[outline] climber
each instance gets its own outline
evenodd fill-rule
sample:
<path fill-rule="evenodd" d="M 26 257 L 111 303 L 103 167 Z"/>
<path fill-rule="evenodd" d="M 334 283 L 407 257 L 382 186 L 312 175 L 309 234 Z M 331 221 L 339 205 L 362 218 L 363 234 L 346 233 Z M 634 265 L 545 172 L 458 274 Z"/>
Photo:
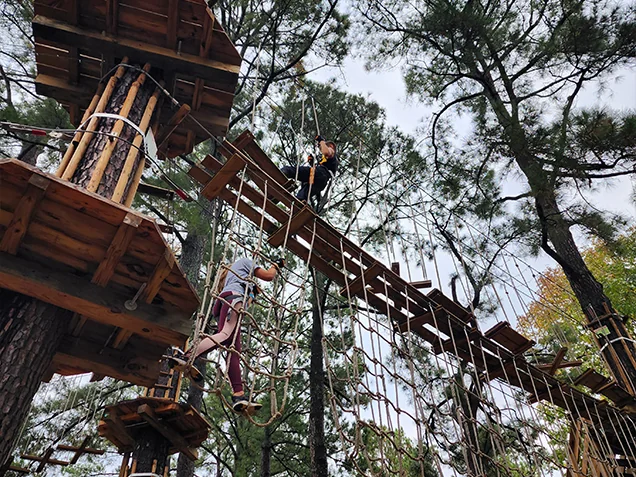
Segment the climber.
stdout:
<path fill-rule="evenodd" d="M 317 165 L 314 165 L 314 158 L 310 155 L 308 159 L 309 166 L 303 166 L 297 167 L 289 166 L 285 166 L 280 170 L 289 178 L 301 180 L 302 185 L 296 195 L 299 200 L 307 202 L 310 197 L 315 197 L 320 203 L 320 195 L 327 185 L 329 180 L 335 177 L 338 166 L 338 160 L 336 152 L 336 144 L 331 141 L 327 141 L 320 134 L 315 138 L 322 156 Z"/>
<path fill-rule="evenodd" d="M 176 349 L 174 356 L 168 358 L 172 368 L 181 371 L 187 371 L 195 382 L 203 382 L 203 377 L 199 371 L 193 367 L 187 370 L 187 365 L 193 353 L 195 358 L 214 349 L 219 345 L 228 346 L 234 345 L 235 352 L 231 352 L 229 363 L 228 373 L 233 390 L 232 401 L 232 407 L 235 412 L 252 411 L 258 411 L 263 406 L 259 403 L 251 403 L 249 396 L 245 394 L 241 377 L 240 357 L 241 349 L 241 333 L 240 324 L 242 313 L 254 300 L 260 291 L 256 284 L 249 281 L 249 277 L 253 276 L 265 281 L 272 281 L 285 263 L 283 258 L 278 258 L 268 270 L 256 265 L 254 261 L 248 258 L 241 258 L 232 264 L 228 271 L 226 267 L 221 274 L 217 290 L 218 294 L 213 306 L 212 315 L 218 319 L 218 332 L 213 335 L 205 335 L 198 345 L 195 350 L 190 349 L 185 352 Z"/>

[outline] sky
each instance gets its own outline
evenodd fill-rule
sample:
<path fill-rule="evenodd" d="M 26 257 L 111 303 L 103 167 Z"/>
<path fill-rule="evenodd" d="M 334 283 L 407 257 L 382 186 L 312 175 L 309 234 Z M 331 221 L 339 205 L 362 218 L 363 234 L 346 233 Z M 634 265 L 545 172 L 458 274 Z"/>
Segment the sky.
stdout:
<path fill-rule="evenodd" d="M 340 70 L 334 68 L 318 70 L 311 78 L 320 81 L 334 79 L 343 88 L 351 93 L 360 94 L 378 103 L 385 110 L 387 125 L 397 126 L 403 131 L 417 136 L 423 134 L 422 129 L 428 132 L 432 114 L 434 110 L 407 96 L 405 86 L 399 65 L 390 65 L 383 71 L 366 71 L 363 59 L 348 57 Z M 608 81 L 605 88 L 589 87 L 581 92 L 577 106 L 582 107 L 603 106 L 607 108 L 619 110 L 636 110 L 636 71 L 624 69 L 617 73 L 613 80 Z M 611 211 L 636 218 L 636 207 L 630 197 L 634 185 L 630 179 L 604 181 L 599 187 L 599 192 L 588 197 L 591 202 Z M 518 193 L 519 184 L 509 183 L 506 187 L 505 193 Z M 455 126 L 460 134 L 466 133 L 466 124 L 456 120 Z"/>

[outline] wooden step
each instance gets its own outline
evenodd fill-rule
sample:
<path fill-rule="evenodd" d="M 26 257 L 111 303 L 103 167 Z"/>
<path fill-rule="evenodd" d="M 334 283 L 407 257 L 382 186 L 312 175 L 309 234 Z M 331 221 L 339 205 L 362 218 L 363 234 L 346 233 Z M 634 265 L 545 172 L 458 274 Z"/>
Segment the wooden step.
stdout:
<path fill-rule="evenodd" d="M 511 352 L 516 355 L 523 353 L 534 346 L 535 342 L 526 338 L 516 331 L 512 329 L 510 323 L 504 321 L 498 323 L 485 332 L 485 336 L 500 344 L 502 346 Z"/>

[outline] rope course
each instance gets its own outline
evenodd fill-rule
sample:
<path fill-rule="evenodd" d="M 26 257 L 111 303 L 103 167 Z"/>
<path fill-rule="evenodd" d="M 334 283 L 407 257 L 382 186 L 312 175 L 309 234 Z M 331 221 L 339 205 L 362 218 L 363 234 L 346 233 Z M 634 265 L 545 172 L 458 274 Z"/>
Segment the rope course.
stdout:
<path fill-rule="evenodd" d="M 281 417 L 289 404 L 289 383 L 298 370 L 299 340 L 312 313 L 318 313 L 322 328 L 328 402 L 333 430 L 341 444 L 332 461 L 357 475 L 435 476 L 549 476 L 556 475 L 605 477 L 636 474 L 636 405 L 634 398 L 598 373 L 586 371 L 568 381 L 555 378 L 568 350 L 559 352 L 550 363 L 534 349 L 534 343 L 513 330 L 517 317 L 527 315 L 532 302 L 581 327 L 579 322 L 537 292 L 537 280 L 541 274 L 510 251 L 500 249 L 495 261 L 484 254 L 479 241 L 491 239 L 463 218 L 452 216 L 451 234 L 458 254 L 439 253 L 440 239 L 434 229 L 432 207 L 441 205 L 405 177 L 410 193 L 398 196 L 389 190 L 380 167 L 378 183 L 387 193 L 387 203 L 367 204 L 362 212 L 353 200 L 346 234 L 342 233 L 288 193 L 288 182 L 247 131 L 232 143 L 215 139 L 225 162 L 208 155 L 200 165 L 191 164 L 190 176 L 202 185 L 201 195 L 208 200 L 218 198 L 229 204 L 229 224 L 221 257 L 208 262 L 204 291 L 191 344 L 196 347 L 211 324 L 213 303 L 219 298 L 220 272 L 240 256 L 254 256 L 263 267 L 280 247 L 299 258 L 301 265 L 289 268 L 259 296 L 258 305 L 239 314 L 249 345 L 239 356 L 247 372 L 250 395 L 269 399 L 270 412 L 247 417 L 255 426 L 268 426 Z M 85 406 L 80 422 L 92 419 L 108 402 L 120 400 L 123 388 L 111 392 L 102 384 L 93 387 L 87 396 L 70 393 L 62 413 Z M 217 394 L 225 401 L 229 357 L 237 352 L 235 343 L 222 347 L 209 360 L 217 372 L 207 374 L 203 390 Z M 484 275 L 484 298 L 496 310 L 486 318 L 498 321 L 482 332 L 478 308 L 470 301 L 474 288 L 464 273 L 469 268 Z M 388 267 L 361 247 L 361 233 L 370 217 L 378 218 L 385 247 L 382 258 L 398 266 Z M 50 436 L 30 437 L 19 448 L 30 449 L 34 440 L 43 455 L 34 460 L 34 467 L 53 463 Z M 462 293 L 452 300 L 441 291 L 443 274 L 453 268 Z M 74 425 L 73 444 L 59 449 L 80 454 L 88 443 Z M 420 255 L 418 268 L 400 255 L 404 249 Z M 396 221 L 405 233 L 394 239 L 387 225 Z M 422 292 L 431 286 L 428 275 L 433 270 L 439 289 Z M 564 349 L 575 346 L 564 333 L 558 335 Z M 405 213 L 398 215 L 389 206 L 399 202 Z M 353 186 L 356 190 L 360 165 L 358 161 Z M 41 400 L 47 400 L 47 386 L 40 392 Z M 400 264 L 405 268 L 407 280 L 400 275 Z M 160 86 L 178 107 L 176 100 Z"/>

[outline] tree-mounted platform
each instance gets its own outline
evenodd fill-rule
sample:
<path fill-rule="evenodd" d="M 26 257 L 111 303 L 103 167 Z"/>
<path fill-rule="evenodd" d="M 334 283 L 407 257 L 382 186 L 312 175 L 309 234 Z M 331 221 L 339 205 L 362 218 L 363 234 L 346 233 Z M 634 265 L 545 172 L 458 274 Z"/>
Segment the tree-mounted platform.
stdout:
<path fill-rule="evenodd" d="M 112 406 L 107 406 L 105 414 L 98 427 L 99 435 L 106 438 L 116 446 L 120 452 L 129 452 L 134 450 L 136 433 L 150 426 L 164 436 L 171 444 L 170 453 L 181 452 L 194 461 L 198 456 L 196 448 L 207 438 L 210 425 L 198 411 L 188 404 L 178 403 L 171 400 L 147 397 L 140 397 L 134 400 L 124 401 Z"/>
<path fill-rule="evenodd" d="M 131 64 L 152 64 L 151 74 L 164 82 L 166 88 L 179 102 L 191 105 L 191 114 L 212 134 L 222 136 L 226 133 L 241 61 L 240 56 L 204 0 L 164 0 L 151 2 L 144 0 L 36 0 L 33 24 L 37 67 L 36 89 L 38 93 L 54 98 L 69 110 L 72 123 L 77 126 L 93 98 L 100 79 L 125 56 Z M 193 123 L 189 122 L 179 126 L 165 144 L 165 153 L 170 157 L 191 151 L 193 145 L 209 138 L 209 134 Z M 172 114 L 169 108 L 163 108 L 159 120 L 162 125 L 168 124 Z"/>
<path fill-rule="evenodd" d="M 583 417 L 605 431 L 608 442 L 618 450 L 623 436 L 611 426 L 612 421 L 626 414 L 635 415 L 629 405 L 622 411 L 590 396 L 562 382 L 528 362 L 522 353 L 532 346 L 532 342 L 513 330 L 506 324 L 496 326 L 485 335 L 477 328 L 474 314 L 435 289 L 426 294 L 370 255 L 315 214 L 307 218 L 306 211 L 301 215 L 304 205 L 286 190 L 287 180 L 259 147 L 250 133 L 246 131 L 232 143 L 225 143 L 221 151 L 228 160 L 237 155 L 244 162 L 249 180 L 241 183 L 240 168 L 233 167 L 235 174 L 220 174 L 225 165 L 208 155 L 199 167 L 193 167 L 189 174 L 204 185 L 214 182 L 214 195 L 207 198 L 219 197 L 227 202 L 257 226 L 261 226 L 275 243 L 280 244 L 282 232 L 286 227 L 293 228 L 296 236 L 286 236 L 286 248 L 327 276 L 342 287 L 339 293 L 350 298 L 359 298 L 389 317 L 398 331 L 415 333 L 431 344 L 436 352 L 447 352 L 474 366 L 484 380 L 500 379 L 525 391 L 536 400 L 545 399 L 579 417 Z"/>
<path fill-rule="evenodd" d="M 89 372 L 110 376 L 137 384 L 152 386 L 159 373 L 159 360 L 169 345 L 183 345 L 191 331 L 191 317 L 200 304 L 196 292 L 189 283 L 154 220 L 19 161 L 9 159 L 0 161 L 0 286 L 76 312 L 75 317 L 69 322 L 67 335 L 49 371 L 65 375 Z"/>

